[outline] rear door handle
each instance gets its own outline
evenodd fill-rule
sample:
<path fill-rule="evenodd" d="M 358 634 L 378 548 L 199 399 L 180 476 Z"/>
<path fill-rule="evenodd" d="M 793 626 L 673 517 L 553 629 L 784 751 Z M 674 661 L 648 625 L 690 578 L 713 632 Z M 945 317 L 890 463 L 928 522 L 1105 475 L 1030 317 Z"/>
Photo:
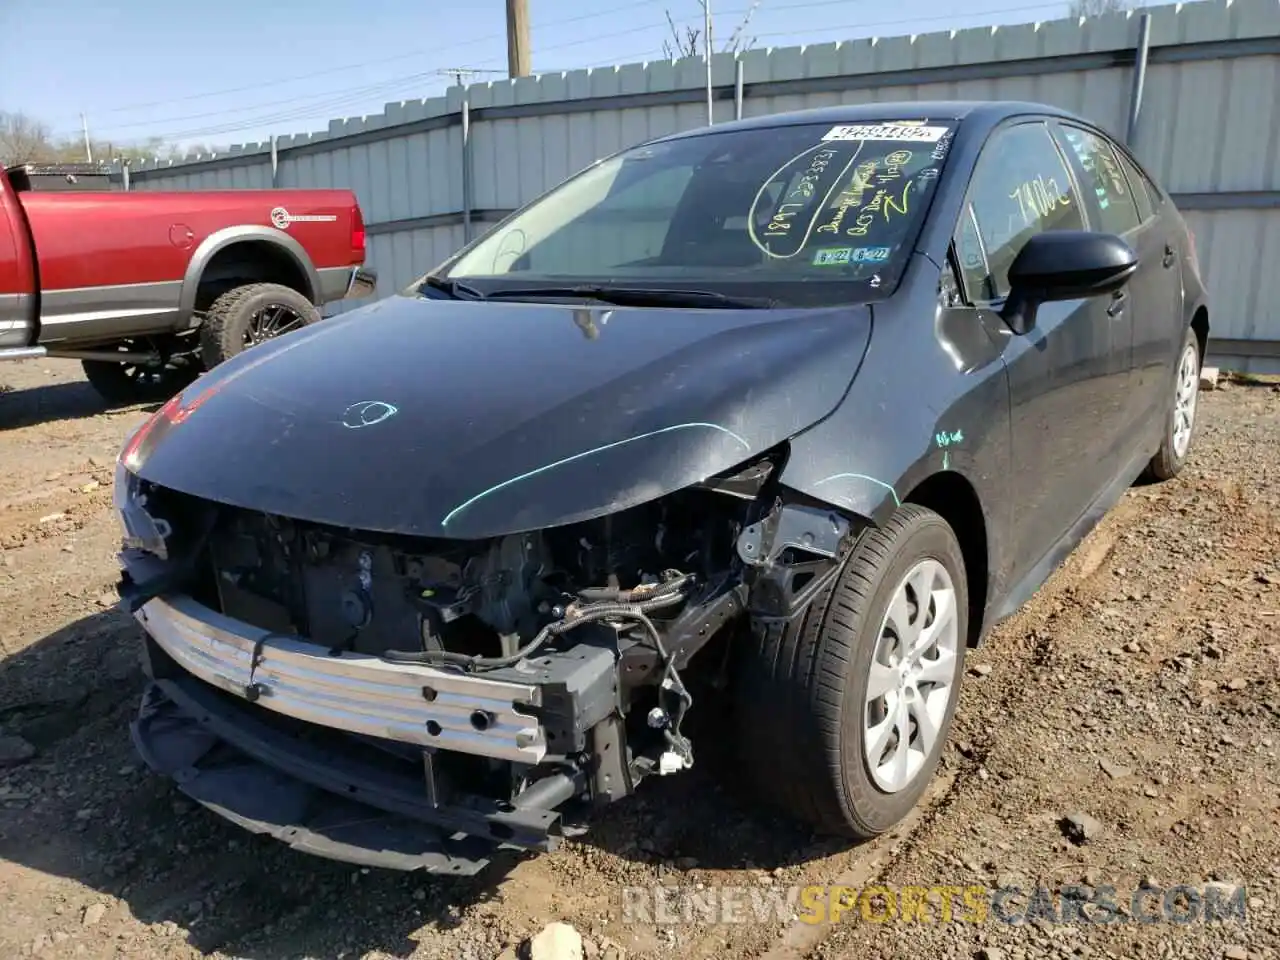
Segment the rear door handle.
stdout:
<path fill-rule="evenodd" d="M 1106 311 L 1108 316 L 1113 318 L 1119 315 L 1124 309 L 1127 299 L 1127 293 L 1122 290 L 1112 294 L 1111 302 Z"/>
<path fill-rule="evenodd" d="M 1171 245 L 1165 245 L 1164 254 L 1162 261 L 1162 266 L 1166 268 L 1173 266 L 1176 258 L 1176 253 Z"/>

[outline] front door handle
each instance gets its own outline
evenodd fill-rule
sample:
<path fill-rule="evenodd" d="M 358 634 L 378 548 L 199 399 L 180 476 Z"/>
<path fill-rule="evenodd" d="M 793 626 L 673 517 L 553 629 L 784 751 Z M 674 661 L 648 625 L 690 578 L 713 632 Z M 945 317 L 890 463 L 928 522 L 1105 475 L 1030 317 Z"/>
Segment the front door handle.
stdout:
<path fill-rule="evenodd" d="M 1162 261 L 1162 266 L 1166 268 L 1172 267 L 1176 259 L 1176 253 L 1171 245 L 1166 245 L 1164 249 L 1164 255 Z"/>
<path fill-rule="evenodd" d="M 1127 294 L 1123 289 L 1112 294 L 1111 302 L 1106 311 L 1108 316 L 1113 318 L 1119 315 L 1124 309 L 1127 299 Z"/>

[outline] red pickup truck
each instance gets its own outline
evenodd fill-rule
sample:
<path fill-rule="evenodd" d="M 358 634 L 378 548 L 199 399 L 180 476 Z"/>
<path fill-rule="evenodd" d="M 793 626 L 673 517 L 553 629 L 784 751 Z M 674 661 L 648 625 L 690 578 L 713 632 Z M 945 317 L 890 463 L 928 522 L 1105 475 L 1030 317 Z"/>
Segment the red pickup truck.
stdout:
<path fill-rule="evenodd" d="M 377 280 L 365 267 L 366 243 L 363 219 L 355 195 L 347 190 L 126 191 L 114 186 L 104 170 L 86 165 L 9 167 L 0 178 L 0 360 L 39 357 L 80 359 L 89 382 L 110 403 L 167 398 L 209 368 L 258 342 L 320 320 L 320 305 L 340 298 L 372 294 Z"/>

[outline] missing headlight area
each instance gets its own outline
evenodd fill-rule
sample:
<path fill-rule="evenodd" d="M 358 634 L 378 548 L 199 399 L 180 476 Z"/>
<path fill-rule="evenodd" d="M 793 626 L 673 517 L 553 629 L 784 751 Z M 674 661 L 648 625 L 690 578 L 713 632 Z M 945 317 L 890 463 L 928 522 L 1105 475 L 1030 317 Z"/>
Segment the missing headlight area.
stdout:
<path fill-rule="evenodd" d="M 835 572 L 850 544 L 852 524 L 821 504 L 803 504 L 777 486 L 767 457 L 734 472 L 629 510 L 582 523 L 476 541 L 410 539 L 328 527 L 209 503 L 140 483 L 131 494 L 135 528 L 143 511 L 166 533 L 164 550 L 139 549 L 140 537 L 126 538 L 121 597 L 147 630 L 145 663 L 153 682 L 133 731 L 136 745 L 153 768 L 178 778 L 182 790 L 245 826 L 336 859 L 401 868 L 474 872 L 487 858 L 476 842 L 549 850 L 591 806 L 626 797 L 646 775 L 676 773 L 693 765 L 695 752 L 685 722 L 697 689 L 717 698 L 738 631 L 796 615 Z"/>

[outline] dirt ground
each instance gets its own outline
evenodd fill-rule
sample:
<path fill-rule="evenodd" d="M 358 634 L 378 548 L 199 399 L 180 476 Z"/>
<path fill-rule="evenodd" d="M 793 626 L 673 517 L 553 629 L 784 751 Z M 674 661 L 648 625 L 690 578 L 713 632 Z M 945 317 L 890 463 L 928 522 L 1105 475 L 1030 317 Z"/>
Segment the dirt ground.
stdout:
<path fill-rule="evenodd" d="M 1198 446 L 1186 474 L 1170 484 L 1134 488 L 1032 602 L 972 655 L 952 745 L 932 797 L 893 835 L 863 848 L 830 842 L 751 804 L 703 769 L 642 786 L 639 795 L 604 812 L 589 834 L 554 854 L 501 860 L 478 879 L 442 880 L 362 870 L 305 856 L 227 825 L 139 766 L 126 731 L 141 688 L 135 625 L 113 607 L 117 529 L 109 508 L 112 464 L 126 431 L 147 415 L 141 408 L 104 412 L 72 363 L 36 361 L 0 366 L 0 737 L 0 956 L 174 958 L 425 958 L 491 960 L 555 919 L 575 925 L 591 958 L 856 958 L 1225 957 L 1237 960 L 1280 957 L 1280 762 L 1280 387 L 1235 382 L 1203 397 Z M 623 887 L 738 885 L 781 892 L 800 884 L 1010 886 L 1115 886 L 1122 906 L 1143 880 L 1160 887 L 1245 884 L 1247 921 L 1126 923 L 868 922 L 853 910 L 831 927 L 803 924 L 787 908 L 760 923 L 642 922 L 624 912 Z M 1087 840 L 1069 839 L 1061 818 L 1088 814 Z"/>

